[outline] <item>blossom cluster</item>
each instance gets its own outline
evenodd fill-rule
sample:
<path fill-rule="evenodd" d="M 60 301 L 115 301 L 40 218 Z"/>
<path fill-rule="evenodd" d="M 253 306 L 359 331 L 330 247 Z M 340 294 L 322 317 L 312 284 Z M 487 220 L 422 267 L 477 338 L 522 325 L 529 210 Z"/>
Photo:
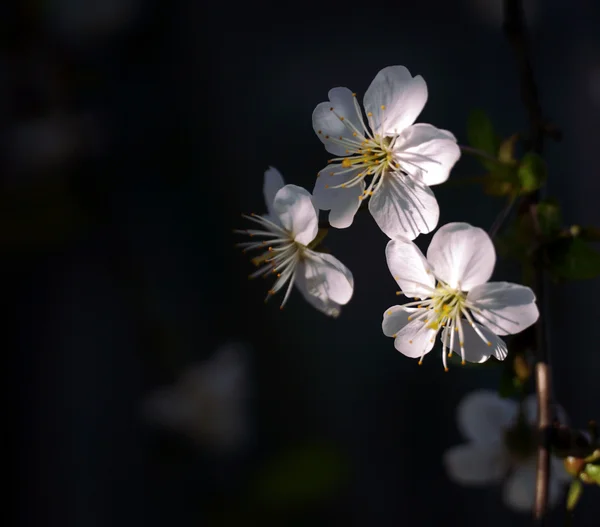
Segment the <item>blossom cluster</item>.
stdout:
<path fill-rule="evenodd" d="M 402 294 L 411 301 L 385 309 L 382 325 L 383 334 L 394 339 L 394 347 L 405 356 L 421 360 L 433 349 L 438 333 L 442 344 L 442 363 L 446 370 L 451 353 L 460 353 L 462 362 L 481 363 L 492 357 L 502 360 L 507 356 L 507 347 L 501 336 L 518 333 L 535 323 L 539 315 L 534 293 L 530 288 L 506 282 L 490 282 L 496 259 L 494 245 L 488 234 L 480 228 L 461 222 L 445 224 L 434 233 L 425 257 L 414 242 L 418 235 L 436 230 L 440 213 L 439 206 L 431 187 L 446 182 L 461 153 L 455 136 L 450 132 L 425 123 L 415 123 L 428 99 L 427 85 L 421 75 L 413 76 L 405 66 L 392 66 L 381 69 L 365 92 L 361 107 L 356 93 L 345 87 L 335 87 L 328 92 L 328 100 L 317 105 L 312 116 L 313 130 L 332 157 L 318 174 L 312 194 L 300 187 L 285 183 L 279 171 L 270 166 L 264 177 L 265 214 L 244 216 L 254 224 L 252 228 L 234 231 L 253 239 L 238 245 L 245 251 L 261 251 L 251 260 L 258 268 L 250 277 L 274 275 L 275 280 L 266 298 L 282 292 L 281 309 L 286 304 L 295 285 L 308 302 L 326 315 L 336 317 L 353 296 L 354 278 L 350 270 L 334 256 L 317 250 L 320 240 L 319 211 L 328 211 L 328 226 L 339 229 L 350 228 L 358 211 L 366 206 L 383 233 L 390 239 L 384 251 L 388 267 Z"/>

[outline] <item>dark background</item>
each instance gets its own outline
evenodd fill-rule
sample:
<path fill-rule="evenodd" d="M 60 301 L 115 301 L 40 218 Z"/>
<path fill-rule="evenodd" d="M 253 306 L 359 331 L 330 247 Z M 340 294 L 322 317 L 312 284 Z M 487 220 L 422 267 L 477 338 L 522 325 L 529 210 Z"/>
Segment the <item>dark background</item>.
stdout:
<path fill-rule="evenodd" d="M 382 312 L 398 300 L 382 254 L 386 240 L 368 214 L 358 216 L 351 229 L 330 232 L 326 246 L 354 272 L 355 297 L 336 321 L 319 314 L 294 293 L 284 311 L 262 301 L 269 285 L 246 280 L 252 265 L 236 248 L 232 229 L 246 227 L 240 212 L 263 212 L 262 181 L 264 169 L 273 164 L 288 181 L 312 190 L 315 176 L 328 157 L 311 128 L 311 112 L 333 86 L 347 86 L 362 95 L 380 68 L 401 63 L 427 80 L 430 99 L 419 120 L 452 130 L 463 144 L 468 110 L 484 107 L 504 136 L 527 129 L 513 57 L 500 29 L 500 3 L 484 0 L 396 2 L 391 7 L 375 4 L 243 3 L 142 0 L 92 2 L 30 0 L 2 5 L 1 15 L 0 94 L 3 174 L 0 225 L 9 334 L 16 330 L 18 344 L 4 349 L 16 418 L 17 456 L 7 455 L 16 464 L 17 510 L 21 526 L 228 525 L 528 525 L 529 519 L 503 508 L 499 488 L 467 489 L 450 483 L 439 461 L 444 450 L 462 441 L 455 426 L 455 405 L 474 387 L 496 388 L 500 371 L 454 368 L 446 375 L 433 352 L 422 367 L 398 354 L 380 329 Z M 545 113 L 563 130 L 564 141 L 546 145 L 550 172 L 548 193 L 562 199 L 566 224 L 600 224 L 597 201 L 600 110 L 600 5 L 592 0 L 567 3 L 554 1 L 528 3 L 533 59 Z M 170 383 L 188 365 L 211 356 L 221 343 L 242 340 L 250 345 L 250 443 L 232 455 L 217 455 L 146 425 L 140 417 L 140 401 L 156 387 Z M 552 288 L 550 321 L 556 397 L 579 427 L 598 415 L 600 357 L 596 329 L 600 283 L 597 279 Z M 294 505 L 252 501 L 252 481 L 269 461 L 305 445 L 318 445 L 342 460 L 341 476 L 317 498 Z M 434 188 L 442 210 L 440 224 L 462 220 L 488 229 L 504 203 L 459 180 L 481 174 L 476 163 L 463 159 L 447 184 Z M 593 526 L 598 489 L 588 489 L 575 525 Z M 519 281 L 512 267 L 499 262 L 495 276 Z M 31 132 L 30 123 L 60 123 L 48 132 Z M 431 236 L 421 236 L 418 243 L 425 248 Z"/>

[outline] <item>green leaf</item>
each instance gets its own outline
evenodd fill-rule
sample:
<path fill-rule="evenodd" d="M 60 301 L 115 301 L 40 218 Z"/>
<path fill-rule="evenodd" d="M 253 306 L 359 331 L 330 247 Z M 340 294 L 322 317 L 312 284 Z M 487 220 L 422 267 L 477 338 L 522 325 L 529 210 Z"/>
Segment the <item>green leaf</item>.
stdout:
<path fill-rule="evenodd" d="M 583 492 L 584 486 L 582 482 L 578 479 L 574 479 L 571 483 L 568 493 L 567 498 L 567 502 L 566 506 L 568 511 L 573 511 L 580 499 Z"/>
<path fill-rule="evenodd" d="M 585 472 L 589 478 L 593 481 L 598 485 L 600 485 L 600 466 L 594 464 L 588 463 L 585 468 Z"/>
<path fill-rule="evenodd" d="M 543 185 L 547 178 L 547 171 L 545 162 L 539 155 L 533 152 L 528 152 L 522 159 L 517 171 L 518 176 L 522 191 L 525 193 L 532 192 L 538 189 Z"/>
<path fill-rule="evenodd" d="M 502 141 L 499 147 L 498 152 L 498 159 L 503 163 L 510 165 L 516 165 L 517 161 L 514 155 L 516 144 L 520 134 L 515 134 L 510 137 Z"/>
<path fill-rule="evenodd" d="M 495 158 L 497 157 L 499 145 L 499 140 L 495 133 L 491 120 L 483 110 L 477 109 L 471 111 L 468 118 L 467 127 L 467 136 L 469 144 L 473 147 L 486 153 Z"/>
<path fill-rule="evenodd" d="M 547 263 L 549 270 L 555 278 L 559 279 L 576 280 L 593 278 L 600 275 L 600 253 L 579 237 L 574 238 L 563 238 L 549 244 L 546 248 Z"/>
<path fill-rule="evenodd" d="M 562 216 L 559 204 L 555 199 L 547 199 L 537 204 L 536 209 L 539 227 L 544 236 L 550 238 L 555 237 L 559 232 L 562 226 Z"/>
<path fill-rule="evenodd" d="M 257 476 L 252 492 L 251 499 L 265 506 L 280 508 L 292 508 L 305 505 L 330 496 L 336 492 L 344 478 L 346 466 L 338 451 L 332 447 L 322 444 L 312 444 L 299 446 L 281 453 L 273 458 L 264 465 Z"/>
<path fill-rule="evenodd" d="M 514 372 L 511 363 L 511 365 L 505 367 L 503 371 L 500 379 L 500 383 L 498 393 L 502 398 L 509 398 L 517 396 L 521 391 L 523 387 L 523 384 L 520 379 L 516 376 Z"/>

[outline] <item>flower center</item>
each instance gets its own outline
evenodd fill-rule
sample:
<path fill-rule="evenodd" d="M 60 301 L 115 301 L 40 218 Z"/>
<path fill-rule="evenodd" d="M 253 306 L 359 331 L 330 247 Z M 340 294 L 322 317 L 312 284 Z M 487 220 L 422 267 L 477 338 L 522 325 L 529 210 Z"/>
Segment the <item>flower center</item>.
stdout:
<path fill-rule="evenodd" d="M 346 156 L 330 159 L 328 163 L 339 163 L 343 169 L 330 175 L 356 172 L 350 180 L 342 184 L 325 188 L 348 188 L 356 185 L 369 176 L 374 176 L 363 195 L 359 199 L 373 195 L 380 187 L 386 174 L 394 172 L 400 173 L 400 165 L 394 156 L 394 145 L 398 136 L 383 136 L 371 133 L 365 125 L 355 94 L 353 94 L 356 113 L 362 130 L 356 127 L 350 120 L 338 115 L 333 107 L 330 109 L 344 125 L 349 133 L 345 136 L 333 137 L 325 136 L 325 138 L 345 148 Z M 383 104 L 380 108 L 382 113 L 386 110 Z M 372 115 L 368 113 L 369 123 Z"/>
<path fill-rule="evenodd" d="M 303 258 L 307 247 L 295 241 L 291 233 L 281 226 L 266 218 L 254 214 L 242 216 L 260 225 L 261 229 L 234 230 L 237 233 L 259 238 L 258 241 L 239 243 L 235 246 L 242 247 L 244 253 L 251 250 L 261 249 L 265 251 L 251 260 L 254 265 L 258 267 L 257 271 L 249 275 L 251 279 L 260 276 L 264 278 L 274 273 L 277 278 L 272 288 L 268 292 L 265 302 L 280 290 L 287 285 L 286 291 L 280 308 L 283 308 L 289 297 L 295 279 L 298 262 Z"/>
<path fill-rule="evenodd" d="M 452 288 L 439 280 L 435 289 L 431 288 L 430 297 L 424 300 L 408 303 L 402 307 L 407 308 L 416 308 L 416 312 L 408 316 L 408 321 L 422 321 L 422 326 L 419 331 L 429 330 L 435 332 L 430 341 L 432 342 L 439 330 L 443 328 L 442 339 L 442 357 L 444 369 L 448 372 L 447 357 L 451 357 L 454 348 L 455 334 L 458 334 L 460 348 L 463 366 L 465 362 L 463 317 L 476 333 L 488 346 L 493 345 L 483 334 L 474 321 L 470 311 L 476 309 L 467 299 L 466 295 L 462 290 Z M 426 351 L 424 349 L 418 364 L 421 364 Z M 445 353 L 448 347 L 449 352 Z"/>

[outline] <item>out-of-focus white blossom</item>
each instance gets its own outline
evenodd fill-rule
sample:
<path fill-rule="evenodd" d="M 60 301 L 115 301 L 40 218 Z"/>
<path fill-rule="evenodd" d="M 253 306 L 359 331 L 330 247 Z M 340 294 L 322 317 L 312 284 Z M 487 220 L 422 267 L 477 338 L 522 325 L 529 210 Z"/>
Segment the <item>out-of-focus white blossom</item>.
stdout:
<path fill-rule="evenodd" d="M 173 385 L 161 388 L 150 394 L 144 402 L 144 415 L 149 422 L 187 435 L 199 444 L 211 450 L 232 451 L 241 447 L 248 438 L 248 414 L 247 401 L 248 393 L 247 350 L 244 345 L 237 343 L 231 343 L 222 346 L 209 360 L 190 366 Z"/>
<path fill-rule="evenodd" d="M 459 429 L 468 443 L 453 447 L 444 454 L 444 464 L 450 479 L 464 486 L 479 486 L 503 482 L 503 500 L 508 507 L 519 512 L 528 512 L 532 510 L 535 496 L 536 456 L 535 426 L 537 407 L 537 402 L 534 395 L 527 397 L 522 405 L 522 419 L 519 421 L 519 405 L 514 401 L 501 398 L 494 392 L 482 390 L 469 393 L 457 407 L 457 420 Z M 549 490 L 549 503 L 552 507 L 560 502 L 564 486 L 571 478 L 566 471 L 562 459 L 551 456 L 551 476 Z M 566 414 L 562 408 L 556 407 L 557 417 L 561 423 L 566 424 Z"/>

